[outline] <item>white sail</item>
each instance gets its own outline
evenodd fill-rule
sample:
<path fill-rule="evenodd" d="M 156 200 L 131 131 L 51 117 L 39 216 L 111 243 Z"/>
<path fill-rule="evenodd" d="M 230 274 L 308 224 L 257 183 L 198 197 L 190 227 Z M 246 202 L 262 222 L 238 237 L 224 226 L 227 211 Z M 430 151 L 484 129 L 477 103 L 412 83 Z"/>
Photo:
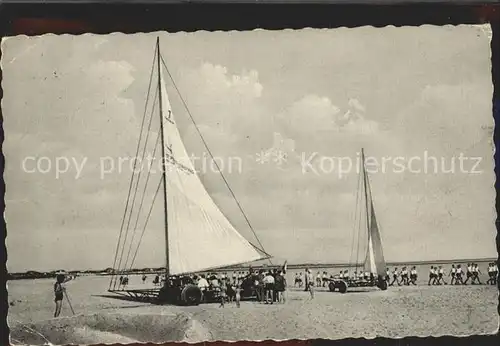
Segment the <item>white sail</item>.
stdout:
<path fill-rule="evenodd" d="M 164 128 L 167 201 L 169 269 L 171 275 L 197 272 L 213 268 L 221 267 L 254 261 L 263 257 L 246 239 L 242 237 L 220 210 L 206 191 L 195 170 L 190 158 L 187 153 L 177 128 L 163 78 L 160 71 L 163 116 L 162 120 Z"/>
<path fill-rule="evenodd" d="M 372 198 L 371 197 L 371 191 L 368 191 L 366 199 L 369 199 L 369 208 L 368 217 L 369 221 L 368 228 L 368 236 L 367 253 L 365 261 L 364 270 L 377 275 L 384 277 L 386 269 L 386 265 L 383 253 L 383 249 L 379 230 Z M 369 189 L 369 182 L 366 175 L 366 170 L 365 172 L 366 185 Z"/>

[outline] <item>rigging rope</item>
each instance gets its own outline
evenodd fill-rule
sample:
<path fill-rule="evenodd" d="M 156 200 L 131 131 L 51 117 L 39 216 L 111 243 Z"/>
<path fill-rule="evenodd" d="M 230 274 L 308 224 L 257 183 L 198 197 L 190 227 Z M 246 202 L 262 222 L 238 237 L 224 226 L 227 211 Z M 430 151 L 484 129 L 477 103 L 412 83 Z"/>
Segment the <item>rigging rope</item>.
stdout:
<path fill-rule="evenodd" d="M 139 217 L 142 210 L 142 208 L 144 200 L 146 193 L 147 186 L 151 175 L 151 170 L 148 170 L 148 175 L 147 175 L 141 200 L 134 227 L 134 229 L 137 229 Z M 161 132 L 159 130 L 157 137 L 154 149 L 152 155 L 154 159 L 155 155 L 159 142 Z M 128 253 L 127 258 L 124 267 L 126 267 L 128 262 L 129 257 L 132 246 L 131 246 Z M 132 270 L 133 262 L 133 260 L 130 265 L 130 270 Z M 137 247 L 138 247 L 140 243 L 138 243 Z M 131 245 L 132 245 L 133 241 L 132 241 Z M 153 202 L 154 204 L 154 199 Z"/>
<path fill-rule="evenodd" d="M 116 282 L 117 278 L 114 274 L 114 271 L 116 267 L 118 256 L 119 249 L 122 237 L 125 220 L 127 213 L 128 207 L 130 200 L 130 196 L 134 179 L 133 173 L 130 181 L 127 199 L 120 229 L 119 237 L 115 251 L 113 266 L 113 274 L 110 281 L 109 289 L 116 287 Z M 149 83 L 144 111 L 144 112 L 141 124 L 141 128 L 139 136 L 139 140 L 137 145 L 136 156 L 137 156 L 139 152 L 141 139 L 147 112 L 147 108 L 149 100 L 155 63 L 156 53 L 156 47 L 153 56 L 153 60 L 151 68 Z M 136 162 L 134 164 L 134 171 L 135 167 Z"/>
<path fill-rule="evenodd" d="M 131 263 L 131 267 L 132 267 L 137 255 L 139 248 L 145 232 L 147 225 L 151 215 L 156 198 L 162 184 L 162 179 L 160 179 L 159 183 L 154 196 L 152 200 L 151 206 L 147 216 L 146 219 L 140 238 L 135 252 Z"/>
<path fill-rule="evenodd" d="M 151 171 L 148 168 L 148 175 L 145 183 L 143 195 L 139 209 L 137 213 L 137 216 L 134 228 L 133 229 L 132 237 L 126 259 L 123 267 L 126 268 L 132 249 L 137 229 L 137 225 L 141 210 L 142 210 L 142 203 L 144 199 L 144 196 Z M 153 106 L 151 110 L 150 121 L 146 138 L 142 154 L 141 161 L 142 163 L 146 155 L 146 151 L 152 122 L 153 115 L 155 110 L 157 95 L 156 93 L 154 98 Z M 140 180 L 142 171 L 142 166 L 138 174 L 136 189 L 135 193 L 137 192 L 139 185 Z M 156 147 L 158 143 L 158 139 L 160 138 L 160 132 L 159 132 L 156 140 L 155 147 L 154 151 L 156 151 Z M 130 217 L 132 217 L 132 212 L 134 205 L 133 203 L 132 205 Z M 134 202 L 135 200 L 135 194 L 134 195 Z M 130 218 L 129 222 L 130 223 Z"/>
<path fill-rule="evenodd" d="M 129 232 L 130 228 L 130 224 L 135 203 L 141 175 L 142 171 L 142 167 L 138 173 L 137 183 L 136 184 L 133 197 L 127 224 L 127 231 L 126 231 L 123 245 L 118 266 L 120 270 L 121 266 L 124 254 L 125 247 Z M 152 123 L 153 112 L 151 112 L 145 143 L 147 144 L 149 137 L 150 132 Z M 158 94 L 158 90 L 156 90 L 154 99 L 153 104 L 153 111 L 154 107 Z M 137 163 L 137 156 L 134 162 L 134 169 L 133 173 L 135 172 L 135 168 Z M 144 156 L 145 150 L 144 148 L 143 154 Z M 135 229 L 134 232 L 135 235 Z"/>
<path fill-rule="evenodd" d="M 260 246 L 260 249 L 254 245 L 250 243 L 253 247 L 262 252 L 269 257 L 268 260 L 271 265 L 273 264 L 270 258 L 271 257 L 265 250 L 250 222 L 237 198 L 228 183 L 217 162 L 211 152 L 205 140 L 202 135 L 200 130 L 191 113 L 171 74 L 162 56 L 161 55 L 161 60 L 164 67 L 171 80 L 174 87 L 178 94 L 180 99 L 190 118 L 193 124 L 205 147 L 221 176 L 226 186 L 230 192 L 237 205 L 241 212 L 245 220 Z"/>

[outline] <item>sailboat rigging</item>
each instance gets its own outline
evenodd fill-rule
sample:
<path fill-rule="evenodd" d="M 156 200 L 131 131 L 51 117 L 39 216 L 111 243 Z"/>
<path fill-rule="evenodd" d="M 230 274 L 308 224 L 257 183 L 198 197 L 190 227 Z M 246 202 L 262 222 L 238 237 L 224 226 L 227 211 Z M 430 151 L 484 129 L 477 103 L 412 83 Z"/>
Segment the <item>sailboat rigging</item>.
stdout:
<path fill-rule="evenodd" d="M 366 168 L 365 161 L 364 148 L 361 151 L 361 165 L 360 179 L 357 184 L 363 191 L 366 224 L 367 230 L 367 238 L 366 253 L 362 268 L 358 268 L 358 256 L 360 240 L 359 235 L 358 238 L 356 260 L 354 275 L 352 277 L 347 270 L 345 275 L 330 279 L 329 288 L 332 292 L 336 290 L 342 293 L 347 292 L 348 287 L 377 287 L 382 290 L 386 290 L 388 284 L 386 280 L 386 263 L 384 258 L 381 238 L 379 228 L 376 217 L 370 184 Z M 353 246 L 352 250 L 354 250 L 354 236 L 353 239 Z"/>
<path fill-rule="evenodd" d="M 152 170 L 148 170 L 142 198 L 137 211 L 135 226 L 130 228 L 132 215 L 136 206 L 136 196 L 141 178 L 141 169 L 136 173 L 135 160 L 124 214 L 116 248 L 111 278 L 108 291 L 117 294 L 124 295 L 137 299 L 151 299 L 161 302 L 192 304 L 198 304 L 201 299 L 201 292 L 188 275 L 231 266 L 272 258 L 264 249 L 244 212 L 215 160 L 213 162 L 252 231 L 260 246 L 256 246 L 242 236 L 220 210 L 206 190 L 196 172 L 179 133 L 166 89 L 164 74 L 169 76 L 189 116 L 209 154 L 213 157 L 170 73 L 161 54 L 159 38 L 157 38 L 146 103 L 137 149 L 137 156 L 140 150 L 142 137 L 145 131 L 146 137 L 142 152 L 144 158 L 153 120 L 153 116 L 157 106 L 160 119 L 158 132 L 153 154 L 153 158 L 159 143 L 161 148 L 161 179 L 156 187 L 153 199 L 138 240 L 136 236 L 137 227 Z M 152 211 L 154 202 L 160 189 L 163 193 L 165 252 L 164 280 L 162 287 L 145 289 L 124 289 L 118 281 L 118 276 L 126 275 L 132 269 Z M 145 124 L 151 88 L 155 84 L 156 87 L 148 126 L 145 130 Z M 152 84 L 155 70 L 158 83 Z M 133 185 L 136 188 L 130 199 Z M 130 247 L 126 256 L 125 247 Z M 131 231 L 133 237 L 127 237 Z"/>

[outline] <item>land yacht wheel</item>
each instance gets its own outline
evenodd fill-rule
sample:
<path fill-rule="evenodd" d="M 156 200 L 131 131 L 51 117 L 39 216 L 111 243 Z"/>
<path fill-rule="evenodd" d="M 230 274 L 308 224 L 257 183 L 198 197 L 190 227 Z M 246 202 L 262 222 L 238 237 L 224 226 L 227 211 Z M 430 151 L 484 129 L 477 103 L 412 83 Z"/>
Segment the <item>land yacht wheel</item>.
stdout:
<path fill-rule="evenodd" d="M 378 282 L 378 288 L 384 291 L 387 290 L 388 286 L 387 281 L 382 279 L 381 278 Z"/>
<path fill-rule="evenodd" d="M 332 282 L 330 282 L 328 286 L 330 292 L 334 292 L 335 290 L 335 284 Z"/>
<path fill-rule="evenodd" d="M 346 293 L 347 291 L 348 286 L 346 282 L 342 281 L 340 281 L 337 283 L 337 287 L 340 293 Z"/>
<path fill-rule="evenodd" d="M 196 285 L 189 284 L 184 287 L 181 294 L 181 299 L 183 304 L 186 305 L 199 305 L 201 301 L 202 297 L 202 293 L 199 287 L 195 286 Z"/>

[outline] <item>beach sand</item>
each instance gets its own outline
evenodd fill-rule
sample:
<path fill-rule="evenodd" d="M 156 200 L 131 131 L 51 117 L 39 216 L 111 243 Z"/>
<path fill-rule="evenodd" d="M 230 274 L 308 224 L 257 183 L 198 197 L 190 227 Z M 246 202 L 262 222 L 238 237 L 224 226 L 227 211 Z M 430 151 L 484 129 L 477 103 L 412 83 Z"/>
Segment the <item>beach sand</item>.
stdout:
<path fill-rule="evenodd" d="M 76 316 L 72 315 L 68 302 L 64 300 L 62 316 L 56 319 L 51 318 L 54 308 L 52 288 L 53 280 L 21 280 L 9 282 L 9 322 L 13 344 L 71 344 L 115 343 L 184 341 L 195 342 L 217 340 L 273 340 L 319 338 L 337 339 L 349 337 L 393 337 L 486 334 L 495 332 L 498 327 L 497 303 L 498 293 L 496 286 L 435 286 L 391 287 L 386 291 L 367 289 L 345 294 L 332 293 L 320 288 L 312 301 L 307 292 L 292 288 L 287 293 L 288 299 L 286 304 L 265 305 L 253 302 L 243 302 L 240 308 L 228 303 L 223 309 L 216 304 L 206 304 L 193 307 L 159 306 L 104 297 L 110 279 L 105 277 L 80 277 L 66 286 Z"/>

